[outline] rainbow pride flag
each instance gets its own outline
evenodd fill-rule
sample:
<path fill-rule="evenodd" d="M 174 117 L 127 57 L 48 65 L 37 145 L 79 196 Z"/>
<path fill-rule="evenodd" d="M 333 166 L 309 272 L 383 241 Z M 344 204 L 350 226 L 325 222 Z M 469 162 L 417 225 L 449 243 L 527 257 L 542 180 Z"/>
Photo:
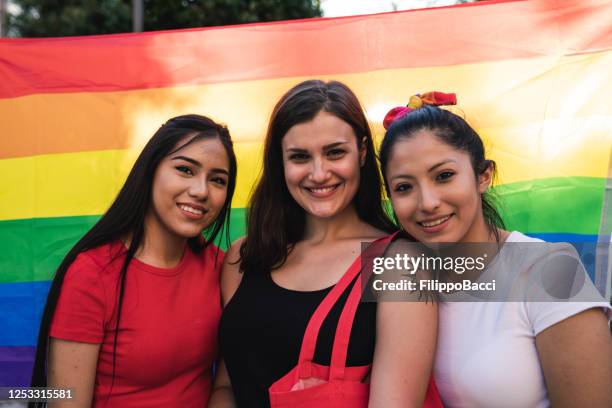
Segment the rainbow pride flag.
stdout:
<path fill-rule="evenodd" d="M 509 227 L 549 240 L 594 241 L 612 229 L 606 200 L 612 142 L 612 2 L 604 0 L 521 0 L 474 3 L 453 7 L 340 18 L 131 34 L 45 39 L 0 39 L 0 386 L 28 384 L 40 316 L 52 274 L 67 251 L 109 206 L 143 144 L 167 118 L 184 113 L 201 113 L 228 124 L 235 142 L 239 164 L 238 187 L 233 204 L 233 238 L 244 233 L 244 208 L 259 171 L 263 138 L 273 105 L 287 89 L 306 78 L 342 80 L 355 91 L 363 103 L 379 140 L 383 133 L 381 121 L 388 108 L 406 103 L 409 95 L 433 89 L 457 93 L 461 111 L 485 139 L 490 156 L 498 162 L 503 215 Z"/>

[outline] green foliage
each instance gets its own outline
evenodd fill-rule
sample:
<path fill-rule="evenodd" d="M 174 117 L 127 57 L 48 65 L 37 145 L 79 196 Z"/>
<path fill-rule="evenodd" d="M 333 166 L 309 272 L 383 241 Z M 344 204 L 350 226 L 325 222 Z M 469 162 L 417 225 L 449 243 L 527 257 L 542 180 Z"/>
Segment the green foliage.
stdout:
<path fill-rule="evenodd" d="M 144 31 L 211 26 L 305 18 L 321 16 L 320 0 L 144 0 Z M 8 31 L 10 35 L 28 37 L 65 36 L 132 32 L 132 0 L 11 0 L 22 10 L 19 14 L 8 17 Z"/>
<path fill-rule="evenodd" d="M 206 1 L 188 0 L 173 1 L 153 0 L 144 0 L 144 30 L 154 30 L 223 25 L 305 18 L 321 16 L 320 1 L 304 0 L 210 0 Z"/>
<path fill-rule="evenodd" d="M 13 2 L 21 8 L 22 12 L 15 16 L 8 16 L 8 30 L 11 35 L 28 37 L 65 36 L 116 33 L 131 31 L 131 1 L 117 0 L 18 0 Z"/>

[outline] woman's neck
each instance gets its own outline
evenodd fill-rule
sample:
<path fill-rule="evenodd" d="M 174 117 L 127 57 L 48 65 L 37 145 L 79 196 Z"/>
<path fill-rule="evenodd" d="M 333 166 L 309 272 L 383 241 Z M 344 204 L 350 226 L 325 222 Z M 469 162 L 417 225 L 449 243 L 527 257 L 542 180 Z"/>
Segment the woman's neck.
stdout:
<path fill-rule="evenodd" d="M 487 224 L 482 214 L 480 214 L 468 231 L 460 241 L 462 243 L 497 243 L 497 237 L 495 233 L 495 227 L 492 227 Z M 499 233 L 500 243 L 503 243 L 508 234 L 506 231 L 498 229 Z"/>
<path fill-rule="evenodd" d="M 307 214 L 306 219 L 306 224 L 304 240 L 310 241 L 314 243 L 321 243 L 341 239 L 352 238 L 363 234 L 364 222 L 358 216 L 354 207 L 351 205 L 334 216 L 325 218 L 317 217 Z"/>
<path fill-rule="evenodd" d="M 147 214 L 145 220 L 143 241 L 140 246 L 135 255 L 138 260 L 150 265 L 161 268 L 171 268 L 176 266 L 181 261 L 187 242 L 187 238 L 177 236 L 166 229 L 158 222 L 154 222 L 149 218 L 155 216 L 152 214 Z"/>

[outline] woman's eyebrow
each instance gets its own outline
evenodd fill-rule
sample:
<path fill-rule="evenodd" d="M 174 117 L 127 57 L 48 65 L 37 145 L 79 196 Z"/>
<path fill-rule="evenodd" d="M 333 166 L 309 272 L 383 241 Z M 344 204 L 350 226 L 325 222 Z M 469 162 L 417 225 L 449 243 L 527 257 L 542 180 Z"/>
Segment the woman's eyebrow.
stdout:
<path fill-rule="evenodd" d="M 391 181 L 402 178 L 409 179 L 414 179 L 415 177 L 410 175 L 404 174 L 399 174 L 394 176 L 389 180 Z"/>
<path fill-rule="evenodd" d="M 348 142 L 344 141 L 339 141 L 341 142 L 337 142 L 327 145 L 324 146 L 323 149 L 326 150 L 332 149 L 346 144 Z"/>
<path fill-rule="evenodd" d="M 173 160 L 183 160 L 188 162 L 196 166 L 201 167 L 202 167 L 201 163 L 194 159 L 184 156 L 176 156 L 170 159 Z"/>
<path fill-rule="evenodd" d="M 220 173 L 229 176 L 229 171 L 227 169 L 223 168 L 214 168 L 209 171 L 212 173 Z"/>
<path fill-rule="evenodd" d="M 344 145 L 348 143 L 347 141 L 339 141 L 323 146 L 322 148 L 323 150 L 327 150 L 338 147 Z M 292 152 L 299 152 L 301 153 L 306 152 L 309 150 L 303 148 L 295 147 L 288 147 L 285 151 Z"/>
<path fill-rule="evenodd" d="M 450 162 L 456 163 L 456 161 L 452 159 L 446 159 L 434 165 L 428 169 L 428 172 L 430 172 L 443 165 Z"/>
<path fill-rule="evenodd" d="M 288 152 L 294 152 L 301 153 L 305 153 L 308 151 L 305 149 L 294 147 L 290 147 L 285 150 Z"/>

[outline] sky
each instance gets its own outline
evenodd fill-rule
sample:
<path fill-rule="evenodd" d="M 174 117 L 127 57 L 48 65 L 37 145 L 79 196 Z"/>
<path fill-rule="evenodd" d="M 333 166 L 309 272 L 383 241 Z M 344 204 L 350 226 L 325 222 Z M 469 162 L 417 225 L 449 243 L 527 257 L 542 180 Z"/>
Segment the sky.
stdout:
<path fill-rule="evenodd" d="M 352 15 L 377 13 L 386 12 L 397 10 L 405 10 L 419 8 L 444 6 L 456 4 L 460 1 L 454 0 L 321 0 L 321 6 L 324 17 L 334 17 Z"/>

